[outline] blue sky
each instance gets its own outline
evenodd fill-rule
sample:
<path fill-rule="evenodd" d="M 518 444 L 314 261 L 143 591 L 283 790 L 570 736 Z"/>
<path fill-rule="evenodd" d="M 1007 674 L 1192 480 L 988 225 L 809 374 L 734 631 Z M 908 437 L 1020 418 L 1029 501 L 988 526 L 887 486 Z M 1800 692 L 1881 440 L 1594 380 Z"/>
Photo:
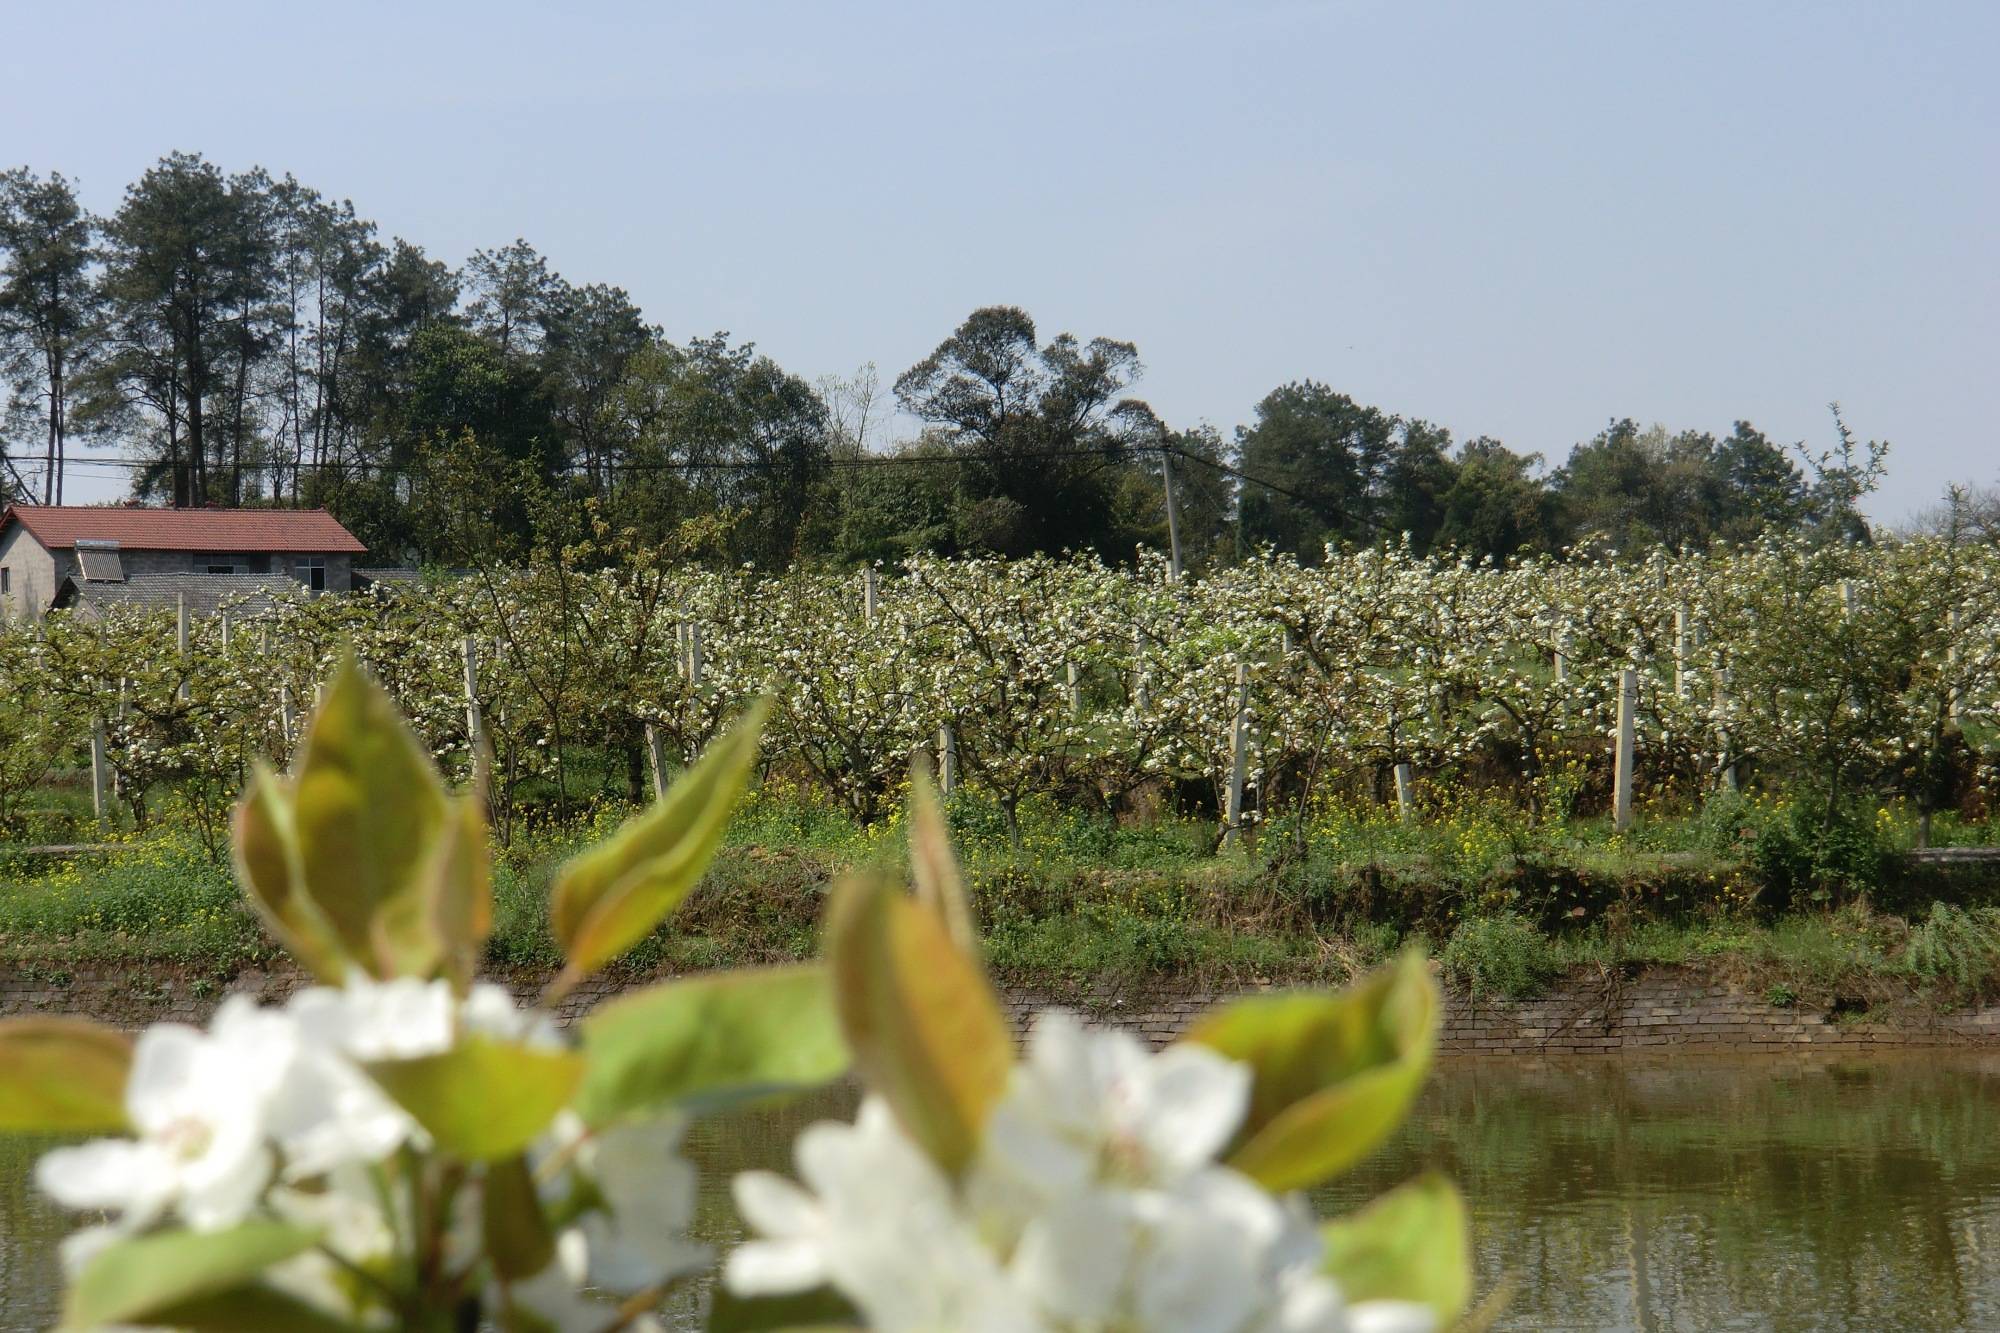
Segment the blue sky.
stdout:
<path fill-rule="evenodd" d="M 2000 3 L 1313 4 L 424 4 L 47 4 L 13 7 L 0 60 L 0 159 L 79 177 L 88 205 L 109 212 L 126 183 L 173 148 L 293 174 L 450 262 L 523 235 L 571 280 L 619 283 L 675 337 L 727 328 L 809 378 L 875 361 L 889 381 L 981 303 L 1022 304 L 1043 328 L 1135 340 L 1148 369 L 1137 391 L 1171 422 L 1234 428 L 1272 386 L 1309 376 L 1379 405 L 1560 458 L 1614 415 L 1723 432 L 1740 416 L 1780 439 L 1828 442 L 1836 397 L 1857 431 L 1895 443 L 1879 515 L 1894 519 L 1938 496 L 1948 479 L 2000 482 L 2000 78 Z"/>

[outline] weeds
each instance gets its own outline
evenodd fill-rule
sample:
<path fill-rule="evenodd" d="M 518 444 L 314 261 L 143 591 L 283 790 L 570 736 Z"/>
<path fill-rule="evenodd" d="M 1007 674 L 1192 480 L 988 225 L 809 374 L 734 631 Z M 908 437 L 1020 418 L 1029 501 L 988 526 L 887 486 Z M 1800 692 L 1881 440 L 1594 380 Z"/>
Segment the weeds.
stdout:
<path fill-rule="evenodd" d="M 1306 855 L 1296 854 L 1298 826 L 1274 821 L 1239 855 L 1212 855 L 1213 823 L 1169 816 L 1126 821 L 1033 795 L 1021 803 L 1013 831 L 996 803 L 963 793 L 948 805 L 996 975 L 1011 983 L 1066 988 L 1168 978 L 1179 981 L 1335 981 L 1392 953 L 1411 935 L 1443 941 L 1442 964 L 1454 979 L 1479 993 L 1526 997 L 1569 969 L 1672 965 L 1719 968 L 1758 990 L 1781 987 L 1803 1005 L 1915 981 L 1958 1003 L 2000 987 L 2000 911 L 1930 900 L 1938 882 L 1869 883 L 1866 870 L 1905 832 L 1894 809 L 1856 828 L 1827 829 L 1786 802 L 1723 794 L 1684 814 L 1656 811 L 1640 836 L 1618 836 L 1601 823 L 1537 821 L 1501 802 L 1427 788 L 1424 821 L 1404 822 L 1380 804 L 1328 798 L 1304 815 Z M 0 867 L 0 957 L 20 968 L 126 959 L 196 966 L 217 977 L 275 952 L 220 867 L 176 820 L 109 860 Z M 907 855 L 899 815 L 865 826 L 810 790 L 773 779 L 743 805 L 704 886 L 628 962 L 632 970 L 683 972 L 812 956 L 825 892 L 850 867 Z M 545 913 L 550 884 L 567 857 L 629 816 L 629 806 L 605 801 L 580 809 L 569 824 L 523 824 L 495 861 L 495 922 L 487 961 L 500 968 L 545 968 L 558 962 Z M 1921 897 L 1929 916 L 1914 926 L 1866 901 L 1892 891 Z M 1837 885 L 1838 904 L 1816 900 L 1812 885 Z"/>
<path fill-rule="evenodd" d="M 1445 974 L 1462 983 L 1474 996 L 1497 995 L 1512 999 L 1524 999 L 1539 993 L 1560 969 L 1557 946 L 1531 922 L 1517 914 L 1505 913 L 1499 915 L 1468 918 L 1453 931 L 1439 958 Z"/>

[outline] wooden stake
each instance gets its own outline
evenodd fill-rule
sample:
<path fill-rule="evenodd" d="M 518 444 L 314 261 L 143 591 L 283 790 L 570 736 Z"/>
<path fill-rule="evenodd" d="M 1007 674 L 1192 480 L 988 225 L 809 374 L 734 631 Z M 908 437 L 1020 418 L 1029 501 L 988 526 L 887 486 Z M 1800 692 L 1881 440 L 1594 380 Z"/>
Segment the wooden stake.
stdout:
<path fill-rule="evenodd" d="M 1396 799 L 1400 818 L 1407 823 L 1415 816 L 1412 766 L 1406 761 L 1398 763 L 1393 767 Z"/>
<path fill-rule="evenodd" d="M 872 627 L 876 622 L 878 611 L 879 583 L 877 570 L 871 565 L 863 569 L 863 604 L 864 624 Z"/>

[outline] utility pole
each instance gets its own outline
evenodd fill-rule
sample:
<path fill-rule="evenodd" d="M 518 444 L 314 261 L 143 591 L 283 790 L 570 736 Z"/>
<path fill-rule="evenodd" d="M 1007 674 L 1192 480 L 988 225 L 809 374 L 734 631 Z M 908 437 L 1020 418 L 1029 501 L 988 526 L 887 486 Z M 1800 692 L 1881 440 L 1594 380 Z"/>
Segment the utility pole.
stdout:
<path fill-rule="evenodd" d="M 1177 513 L 1177 506 L 1169 450 L 1163 446 L 1161 453 L 1170 546 L 1169 581 L 1178 582 L 1182 573 L 1183 565 Z"/>

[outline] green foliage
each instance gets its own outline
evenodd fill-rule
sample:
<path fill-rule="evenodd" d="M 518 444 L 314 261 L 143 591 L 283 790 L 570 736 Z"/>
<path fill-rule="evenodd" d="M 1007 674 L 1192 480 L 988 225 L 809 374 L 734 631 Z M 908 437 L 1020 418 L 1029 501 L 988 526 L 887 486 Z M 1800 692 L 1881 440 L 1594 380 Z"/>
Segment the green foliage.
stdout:
<path fill-rule="evenodd" d="M 23 1017 L 0 1020 L 0 1132 L 66 1133 L 123 1131 L 128 1125 L 123 1096 L 132 1055 L 132 1043 L 121 1034 L 85 1021 L 63 1018 Z"/>
<path fill-rule="evenodd" d="M 882 875 L 861 872 L 842 882 L 829 905 L 826 949 L 840 1020 L 858 1073 L 887 1100 L 908 1132 L 948 1174 L 960 1170 L 976 1150 L 988 1113 L 1005 1088 L 1013 1060 L 1012 1039 L 1000 1006 L 974 961 L 953 942 L 947 921 L 940 913 L 898 893 Z"/>
<path fill-rule="evenodd" d="M 1495 994 L 1515 999 L 1527 998 L 1539 992 L 1557 972 L 1557 954 L 1548 937 L 1531 922 L 1514 913 L 1469 917 L 1454 929 L 1439 958 L 1445 972 L 1477 995 Z"/>
<path fill-rule="evenodd" d="M 1944 987 L 1969 999 L 1989 993 L 1996 976 L 2000 976 L 2000 908 L 1987 907 L 1968 910 L 1940 902 L 1933 904 L 1929 917 L 1912 928 L 1902 961 L 1913 975 Z"/>
<path fill-rule="evenodd" d="M 214 863 L 188 829 L 163 830 L 113 856 L 62 861 L 36 875 L 0 879 L 0 938 L 10 955 L 28 958 L 58 956 L 79 960 L 132 958 L 196 965 L 230 972 L 250 960 L 269 955 L 271 948 L 225 868 Z"/>
<path fill-rule="evenodd" d="M 621 996 L 595 1009 L 581 1025 L 588 1071 L 575 1103 L 587 1124 L 604 1125 L 619 1116 L 673 1106 L 703 1110 L 830 1082 L 847 1069 L 848 1057 L 839 1033 L 827 973 L 816 965 L 726 972 L 672 981 Z"/>
<path fill-rule="evenodd" d="M 1249 1064 L 1253 1072 L 1250 1109 L 1228 1163 L 1273 1190 L 1304 1188 L 1341 1172 L 1372 1150 L 1403 1119 L 1428 1070 L 1440 1020 L 1439 998 L 1422 956 L 1414 951 L 1341 992 L 1250 997 L 1231 1003 L 1196 1022 L 1183 1038 Z"/>
<path fill-rule="evenodd" d="M 71 1285 L 64 1311 L 64 1328 L 90 1329 L 111 1325 L 164 1324 L 198 1331 L 253 1327 L 239 1312 L 247 1308 L 268 1312 L 280 1304 L 254 1280 L 266 1267 L 310 1248 L 317 1236 L 310 1230 L 275 1222 L 247 1222 L 231 1229 L 207 1232 L 168 1230 L 117 1241 L 92 1257 Z M 294 1325 L 315 1331 L 332 1321 Z M 204 1317 L 191 1317 L 199 1309 Z"/>
<path fill-rule="evenodd" d="M 1353 1215 L 1324 1223 L 1325 1269 L 1339 1280 L 1344 1297 L 1351 1301 L 1383 1299 L 1409 1301 L 1428 1306 L 1444 1327 L 1465 1310 L 1472 1296 L 1469 1225 L 1465 1205 L 1454 1185 L 1434 1172 L 1388 1192 Z"/>
<path fill-rule="evenodd" d="M 571 861 L 556 882 L 551 902 L 551 924 L 568 960 L 566 975 L 573 978 L 590 973 L 632 947 L 687 897 L 709 865 L 731 813 L 748 780 L 768 706 L 760 703 L 676 782 L 661 802 L 602 844 Z"/>
<path fill-rule="evenodd" d="M 1757 830 L 1752 859 L 1771 907 L 1780 908 L 1792 904 L 1837 904 L 1857 897 L 1882 882 L 1886 848 L 1876 821 L 1841 806 L 1830 807 L 1809 796 L 1766 818 Z"/>
<path fill-rule="evenodd" d="M 538 1327 L 541 1276 L 574 1298 L 556 1230 L 595 1222 L 679 1231 L 682 1222 L 641 1217 L 646 1185 L 686 1191 L 676 1116 L 825 1081 L 852 1064 L 913 1140 L 949 1176 L 987 1160 L 989 1117 L 1002 1098 L 1021 1095 L 1006 1015 L 980 964 L 973 907 L 935 795 L 919 776 L 908 818 L 910 895 L 880 863 L 845 877 L 828 902 L 824 966 L 704 976 L 629 994 L 585 1021 L 580 1049 L 559 1037 L 547 1013 L 521 1014 L 470 977 L 493 916 L 484 823 L 471 796 L 452 797 L 383 692 L 349 662 L 332 685 L 290 779 L 261 774 L 239 809 L 239 868 L 269 927 L 304 946 L 344 989 L 318 988 L 298 998 L 318 1022 L 226 1010 L 209 1032 L 147 1033 L 129 1087 L 123 1039 L 94 1028 L 34 1021 L 0 1024 L 0 1089 L 28 1128 L 121 1127 L 121 1098 L 142 1141 L 184 1155 L 184 1140 L 215 1136 L 233 1154 L 228 1196 L 170 1165 L 164 1203 L 140 1189 L 118 1210 L 133 1229 L 90 1258 L 70 1290 L 68 1325 L 164 1325 L 211 1333 L 289 1326 L 313 1333 L 387 1321 L 418 1328 L 470 1325 L 494 1315 L 510 1327 Z M 1208 1016 L 1190 1038 L 1251 1067 L 1251 1095 L 1239 1129 L 1226 1097 L 1207 1110 L 1229 1165 L 1273 1191 L 1304 1188 L 1350 1166 L 1403 1118 L 1430 1065 L 1441 1001 L 1425 963 L 1414 951 L 1338 994 L 1302 992 L 1248 998 Z M 550 916 L 569 963 L 546 997 L 645 938 L 702 880 L 753 762 L 761 708 L 683 774 L 659 806 L 568 863 L 554 883 Z M 1394 1198 L 1328 1254 L 1374 1286 L 1453 1310 L 1463 1303 L 1463 1246 L 1412 1256 L 1398 1234 L 1411 1210 L 1444 1206 L 1435 1192 Z M 296 1059 L 302 1078 L 368 1078 L 422 1129 L 372 1121 L 352 1142 L 334 1142 L 320 1175 L 305 1172 L 315 1138 L 349 1130 L 338 1096 L 311 1107 L 264 1092 L 185 1086 L 211 1054 L 225 1070 Z M 610 1327 L 659 1301 L 669 1281 L 699 1262 L 677 1234 L 645 1234 L 642 1260 L 653 1275 L 620 1287 Z M 349 1165 L 370 1183 L 343 1206 L 381 1209 L 366 1242 L 290 1223 L 315 1217 Z M 51 1161 L 51 1190 L 75 1206 L 98 1206 L 106 1188 L 87 1151 Z M 331 1264 L 331 1284 L 298 1284 L 276 1267 L 311 1248 Z M 799 1308 L 723 1303 L 730 1326 L 757 1327 Z M 180 1043 L 181 1059 L 156 1066 L 146 1040 Z M 1189 1064 L 1221 1090 L 1234 1085 L 1213 1059 Z M 1178 1112 L 1171 1094 L 1142 1113 L 1168 1124 Z M 354 892 L 334 901 L 339 876 Z"/>
<path fill-rule="evenodd" d="M 446 1152 L 472 1161 L 490 1161 L 514 1156 L 545 1132 L 559 1111 L 570 1104 L 586 1073 L 586 1060 L 565 1050 L 501 1042 L 474 1034 L 442 1054 L 371 1062 L 366 1066 L 368 1074 L 429 1133 Z"/>

